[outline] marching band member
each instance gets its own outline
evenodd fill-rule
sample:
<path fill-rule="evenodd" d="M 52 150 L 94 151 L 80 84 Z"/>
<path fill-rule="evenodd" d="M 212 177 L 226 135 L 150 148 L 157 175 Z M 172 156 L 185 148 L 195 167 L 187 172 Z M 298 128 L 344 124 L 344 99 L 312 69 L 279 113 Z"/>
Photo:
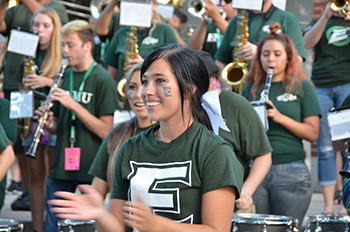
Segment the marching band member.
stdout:
<path fill-rule="evenodd" d="M 222 38 L 231 19 L 237 15 L 237 10 L 232 7 L 231 0 L 220 0 L 221 7 L 222 7 L 226 17 L 224 19 L 220 12 L 218 8 L 212 0 L 205 0 L 205 15 L 209 17 L 213 21 L 211 21 L 206 17 L 201 17 L 201 23 L 198 28 L 194 33 L 191 39 L 189 40 L 188 45 L 194 49 L 203 50 L 210 53 L 213 58 L 217 50 L 221 44 Z"/>
<path fill-rule="evenodd" d="M 11 29 L 18 28 L 29 31 L 31 28 L 33 14 L 42 7 L 49 7 L 55 10 L 58 14 L 62 23 L 66 23 L 68 20 L 68 16 L 65 7 L 60 3 L 56 1 L 46 0 L 21 0 L 19 5 L 7 9 L 9 0 L 0 0 L 0 33 L 6 36 L 10 36 Z M 20 64 L 23 59 L 22 55 L 9 52 L 6 52 L 3 62 L 3 75 L 4 73 L 3 89 L 5 97 L 10 100 L 10 92 L 18 90 L 21 84 L 22 77 L 18 76 L 17 72 Z M 29 187 L 29 179 L 27 174 L 28 170 L 26 168 L 26 160 L 23 147 L 21 145 L 21 140 L 18 138 L 14 147 L 15 153 L 18 159 L 24 186 L 27 190 Z M 11 207 L 14 209 L 29 210 L 29 200 L 28 191 L 24 190 L 23 194 L 12 203 Z"/>
<path fill-rule="evenodd" d="M 316 93 L 321 106 L 322 116 L 320 122 L 320 135 L 317 141 L 318 161 L 318 179 L 321 186 L 324 199 L 324 207 L 323 214 L 328 216 L 333 215 L 334 198 L 334 194 L 337 177 L 336 158 L 336 153 L 332 145 L 328 122 L 327 118 L 327 114 L 331 108 L 339 108 L 346 97 L 350 92 L 350 74 L 349 69 L 350 61 L 347 55 L 350 51 L 348 27 L 345 23 L 350 21 L 350 7 L 345 8 L 345 15 L 338 13 L 331 9 L 330 3 L 328 3 L 320 19 L 311 21 L 310 25 L 306 28 L 304 38 L 305 48 L 314 48 L 314 59 L 311 79 L 316 87 Z M 346 213 L 342 206 L 339 212 L 341 214 Z M 338 191 L 342 192 L 340 185 Z"/>
<path fill-rule="evenodd" d="M 220 89 L 216 86 L 216 82 L 219 77 L 219 70 L 210 54 L 208 52 L 197 50 L 197 53 L 202 59 L 206 65 L 210 78 L 209 91 L 217 91 L 216 98 L 218 95 L 219 105 L 223 119 L 227 128 L 224 127 L 218 128 L 218 135 L 221 137 L 231 145 L 238 159 L 244 168 L 244 181 L 240 197 L 236 202 L 238 207 L 246 212 L 254 213 L 255 211 L 253 207 L 253 194 L 264 179 L 270 168 L 271 164 L 271 153 L 272 149 L 269 142 L 264 128 L 256 112 L 248 101 L 243 97 L 233 92 Z"/>
<path fill-rule="evenodd" d="M 35 60 L 34 59 L 35 66 L 39 68 L 38 74 L 33 74 L 23 77 L 23 63 L 21 64 L 17 75 L 22 76 L 24 85 L 29 88 L 34 89 L 45 94 L 47 94 L 59 70 L 61 61 L 63 57 L 61 46 L 61 23 L 58 14 L 52 8 L 44 7 L 34 13 L 32 21 L 32 30 L 39 35 L 39 44 Z M 38 147 L 36 158 L 27 157 L 27 165 L 29 177 L 29 185 L 28 185 L 33 225 L 33 229 L 39 232 L 43 231 L 45 203 L 45 187 L 49 169 L 50 169 L 52 163 L 54 152 L 54 147 L 56 143 L 56 136 L 45 132 L 45 139 L 42 139 Z M 27 138 L 22 140 L 22 145 L 25 149 L 27 151 L 33 139 L 34 129 L 36 127 L 33 127 Z"/>
<path fill-rule="evenodd" d="M 137 37 L 139 48 L 139 53 L 136 59 L 130 59 L 129 62 L 130 66 L 134 65 L 140 62 L 149 54 L 155 49 L 163 45 L 173 43 L 177 43 L 177 40 L 173 31 L 168 24 L 164 24 L 159 21 L 159 17 L 156 12 L 156 7 L 159 5 L 153 0 L 151 1 L 152 7 L 152 19 L 151 28 L 138 29 L 137 33 Z M 126 34 L 130 31 L 130 27 L 125 27 L 118 30 L 114 35 L 106 55 L 105 63 L 109 72 L 114 78 L 116 85 L 123 77 L 123 68 L 125 56 L 126 38 Z"/>
<path fill-rule="evenodd" d="M 141 97 L 141 87 L 142 89 L 140 74 L 142 63 L 138 63 L 127 73 L 127 81 L 125 87 L 126 98 L 124 100 L 126 103 L 126 108 L 131 109 L 135 116 L 128 121 L 119 124 L 111 130 L 100 146 L 95 158 L 89 170 L 89 174 L 94 176 L 92 186 L 104 197 L 112 190 L 115 162 L 119 151 L 124 143 L 127 139 L 148 129 L 153 124 L 148 118 L 146 108 Z"/>
<path fill-rule="evenodd" d="M 312 197 L 311 178 L 310 173 L 304 161 L 306 156 L 303 148 L 302 139 L 313 142 L 318 138 L 320 110 L 317 98 L 312 85 L 308 79 L 298 59 L 298 54 L 292 41 L 288 36 L 282 33 L 278 33 L 280 26 L 277 22 L 270 26 L 271 34 L 264 37 L 259 43 L 257 47 L 257 52 L 247 77 L 247 84 L 243 90 L 243 95 L 250 101 L 254 100 L 260 96 L 262 90 L 264 89 L 265 79 L 268 68 L 274 69 L 269 97 L 272 108 L 267 110 L 269 128 L 267 134 L 273 149 L 272 154 L 272 165 L 268 174 L 263 182 L 259 187 L 254 195 L 256 202 L 256 212 L 259 213 L 291 216 L 299 221 L 301 226 L 304 217 Z"/>
<path fill-rule="evenodd" d="M 167 45 L 157 49 L 146 58 L 141 69 L 142 87 L 142 96 L 145 103 L 149 119 L 160 122 L 148 130 L 126 141 L 119 152 L 116 163 L 111 202 L 109 211 L 103 208 L 103 201 L 99 193 L 87 186 L 79 187 L 85 195 L 78 195 L 66 192 L 56 192 L 57 196 L 64 198 L 63 200 L 51 200 L 50 204 L 61 206 L 52 209 L 59 217 L 77 219 L 95 219 L 100 231 L 130 231 L 134 228 L 140 231 L 230 231 L 234 200 L 239 197 L 243 174 L 243 169 L 229 145 L 205 127 L 210 127 L 209 118 L 200 103 L 202 94 L 206 92 L 209 86 L 209 77 L 203 62 L 193 49 L 176 45 Z"/>
<path fill-rule="evenodd" d="M 101 65 L 97 65 L 92 56 L 93 44 L 93 30 L 86 21 L 78 20 L 67 23 L 62 29 L 64 58 L 66 57 L 71 68 L 69 68 L 65 71 L 61 87 L 54 90 L 52 94 L 51 100 L 58 102 L 53 109 L 53 114 L 50 114 L 46 124 L 46 129 L 50 132 L 57 133 L 57 138 L 53 163 L 48 177 L 46 188 L 46 200 L 55 199 L 54 192 L 59 191 L 69 191 L 74 192 L 78 184 L 87 184 L 92 182 L 92 176 L 88 175 L 88 171 L 100 144 L 112 126 L 113 118 L 113 113 L 117 106 L 117 102 L 115 84 L 112 78 L 109 74 Z M 47 203 L 44 231 L 57 231 L 57 226 L 58 218 L 50 211 L 50 207 Z"/>
<path fill-rule="evenodd" d="M 294 42 L 299 54 L 300 63 L 302 62 L 302 58 L 305 58 L 305 52 L 301 30 L 296 16 L 289 12 L 278 9 L 272 4 L 272 0 L 263 0 L 263 4 L 262 11 L 254 11 L 249 16 L 249 36 L 248 43 L 239 48 L 239 57 L 245 60 L 252 60 L 256 54 L 258 42 L 266 35 L 269 33 L 269 25 L 273 22 L 279 22 L 281 25 L 281 31 L 290 37 Z M 238 17 L 236 16 L 231 21 L 225 33 L 220 46 L 215 55 L 215 59 L 221 70 L 227 63 L 232 62 L 235 46 L 237 21 Z"/>

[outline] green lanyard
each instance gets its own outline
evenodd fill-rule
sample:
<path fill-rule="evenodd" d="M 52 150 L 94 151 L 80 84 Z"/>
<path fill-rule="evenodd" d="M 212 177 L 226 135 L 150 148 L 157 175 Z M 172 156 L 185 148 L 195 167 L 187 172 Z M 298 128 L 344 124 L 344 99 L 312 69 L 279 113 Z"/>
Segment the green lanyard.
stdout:
<path fill-rule="evenodd" d="M 84 88 L 85 82 L 90 74 L 95 64 L 95 60 L 94 59 L 88 70 L 84 74 L 82 83 L 81 83 L 77 93 L 77 99 L 80 99 Z M 75 112 L 71 111 L 71 116 L 72 114 L 71 120 L 72 118 L 72 123 L 70 133 L 70 137 L 71 147 L 75 146 L 74 145 L 75 139 L 75 123 L 76 117 Z M 70 87 L 69 91 L 72 98 L 73 98 L 73 69 L 70 73 Z"/>
<path fill-rule="evenodd" d="M 217 43 L 217 49 L 220 47 L 222 39 L 222 36 L 219 28 L 216 28 L 217 40 L 216 45 Z"/>
<path fill-rule="evenodd" d="M 104 62 L 106 49 L 108 47 L 109 43 L 109 39 L 105 40 L 107 41 L 101 43 L 100 58 L 101 61 Z"/>

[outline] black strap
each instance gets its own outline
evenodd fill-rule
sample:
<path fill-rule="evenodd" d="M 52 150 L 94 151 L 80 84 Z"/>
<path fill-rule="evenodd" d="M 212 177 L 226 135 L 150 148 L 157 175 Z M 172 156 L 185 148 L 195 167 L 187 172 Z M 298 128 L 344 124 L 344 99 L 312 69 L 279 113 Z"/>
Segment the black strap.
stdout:
<path fill-rule="evenodd" d="M 261 24 L 255 34 L 252 40 L 253 43 L 258 42 L 257 39 L 258 39 L 258 35 L 260 31 L 264 25 L 272 16 L 274 12 L 277 8 L 273 5 L 272 4 L 268 11 L 264 14 L 264 17 L 261 23 Z M 249 17 L 249 21 L 253 18 L 254 14 L 250 14 Z"/>

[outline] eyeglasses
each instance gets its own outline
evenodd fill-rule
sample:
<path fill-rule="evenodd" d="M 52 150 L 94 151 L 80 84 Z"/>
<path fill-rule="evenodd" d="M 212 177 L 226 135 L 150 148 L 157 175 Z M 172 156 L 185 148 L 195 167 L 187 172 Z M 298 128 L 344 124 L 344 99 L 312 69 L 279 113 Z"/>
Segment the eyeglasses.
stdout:
<path fill-rule="evenodd" d="M 224 0 L 226 4 L 227 3 L 228 4 L 232 2 L 232 0 Z"/>

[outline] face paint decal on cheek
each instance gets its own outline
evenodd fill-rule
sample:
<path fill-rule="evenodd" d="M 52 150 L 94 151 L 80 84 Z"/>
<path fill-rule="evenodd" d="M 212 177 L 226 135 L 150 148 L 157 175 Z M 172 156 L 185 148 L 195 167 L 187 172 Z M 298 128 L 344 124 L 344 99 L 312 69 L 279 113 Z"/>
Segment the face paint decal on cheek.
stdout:
<path fill-rule="evenodd" d="M 128 91 L 127 92 L 127 99 L 130 100 L 131 100 L 133 92 L 134 91 L 130 90 Z"/>
<path fill-rule="evenodd" d="M 167 97 L 172 97 L 171 92 L 171 88 L 169 87 L 163 87 L 164 95 Z"/>

